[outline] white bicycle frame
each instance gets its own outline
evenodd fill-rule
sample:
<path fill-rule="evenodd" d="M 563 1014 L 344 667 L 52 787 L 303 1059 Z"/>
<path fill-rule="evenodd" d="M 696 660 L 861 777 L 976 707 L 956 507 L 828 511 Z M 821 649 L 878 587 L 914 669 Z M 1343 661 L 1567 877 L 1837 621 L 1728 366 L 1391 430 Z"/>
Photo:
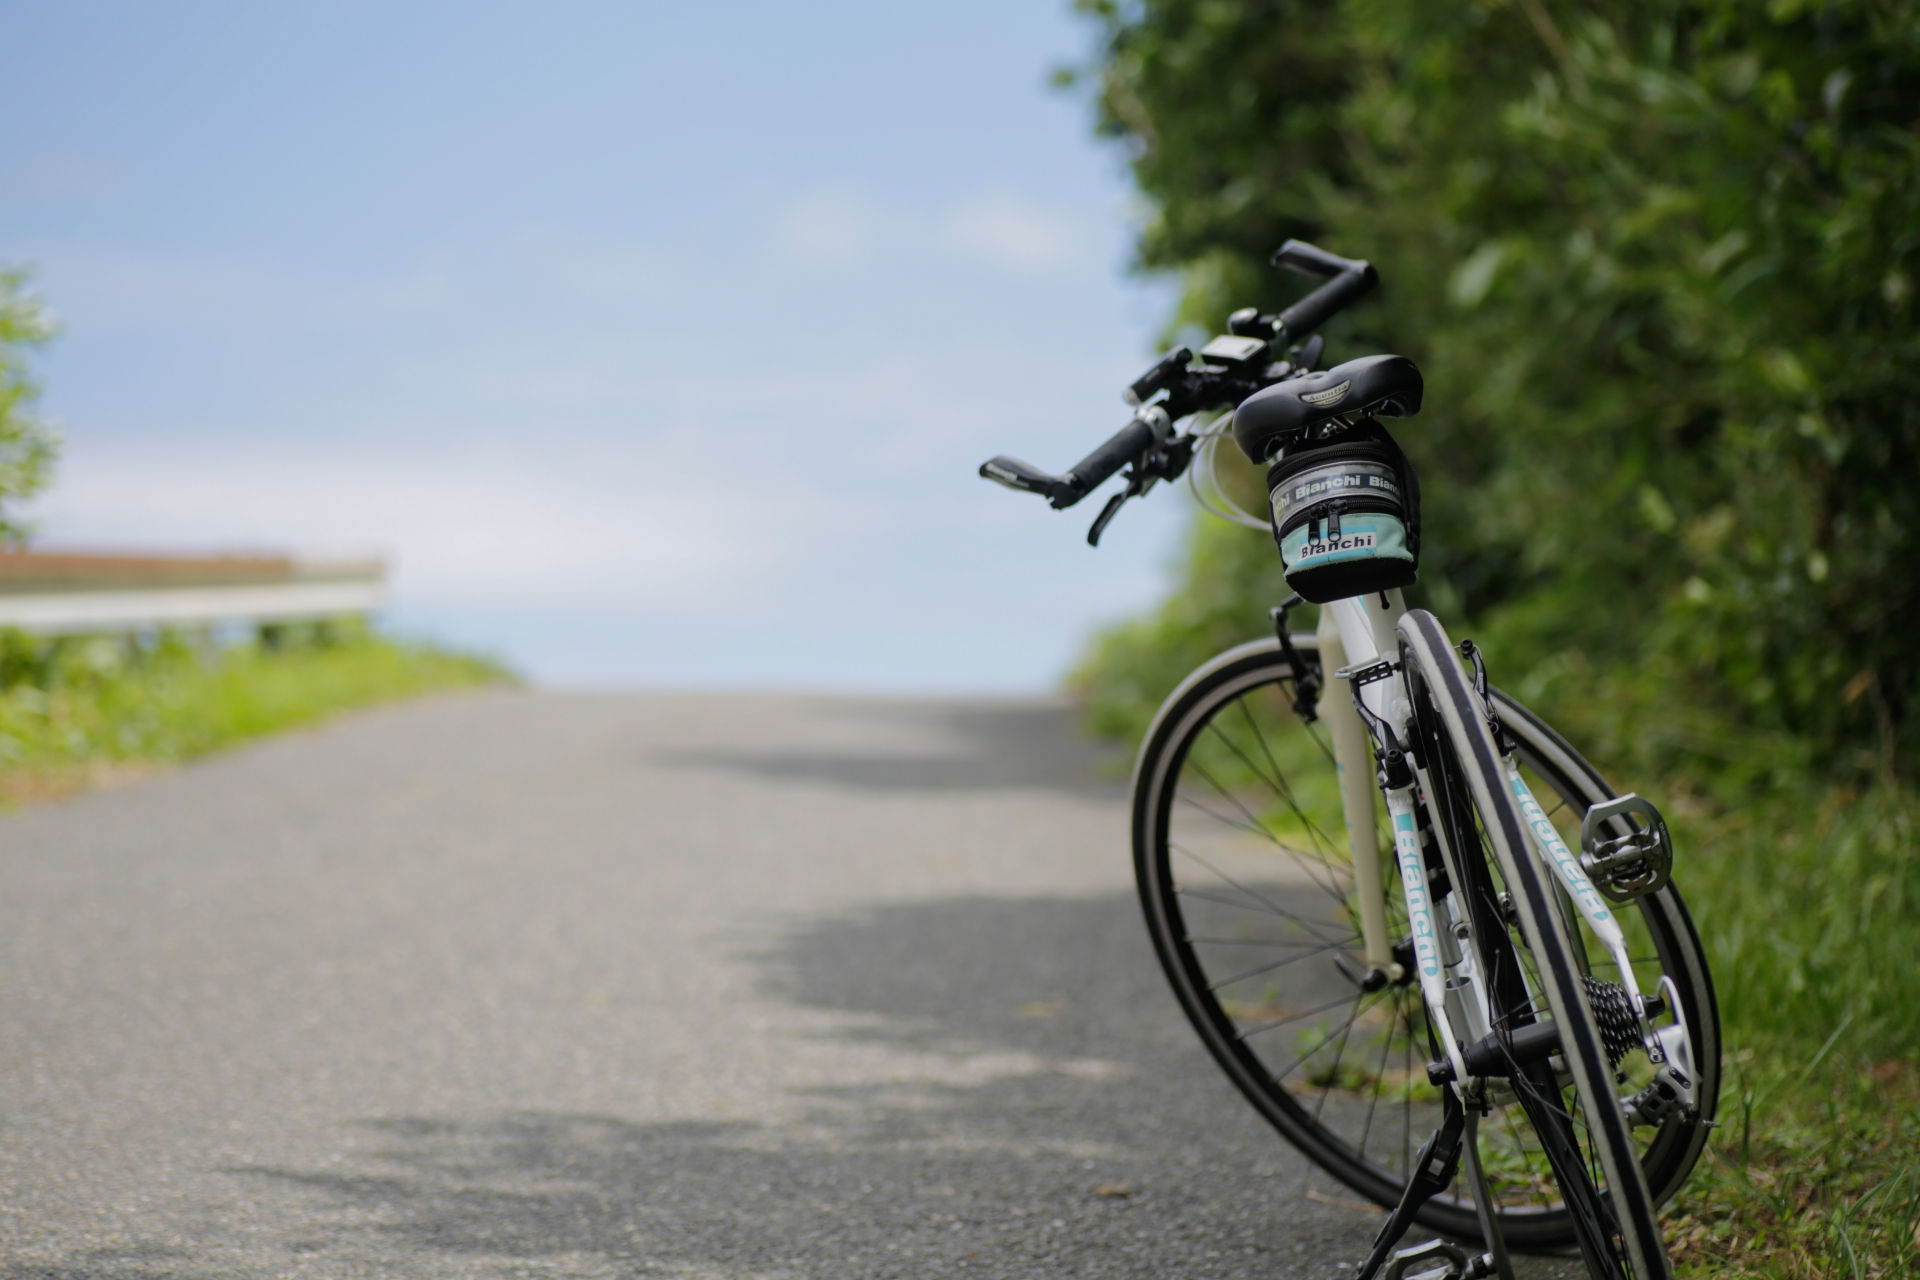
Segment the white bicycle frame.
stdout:
<path fill-rule="evenodd" d="M 1367 730 L 1355 708 L 1351 683 L 1337 673 L 1399 662 L 1397 623 L 1406 610 L 1400 590 L 1335 601 L 1322 607 L 1314 644 L 1320 655 L 1323 684 L 1316 711 L 1328 729 L 1338 774 L 1366 965 L 1391 981 L 1405 977 L 1388 932 L 1374 795 L 1384 797 L 1407 909 L 1416 975 L 1461 1089 L 1472 1080 L 1464 1060 L 1464 1047 L 1491 1031 L 1489 1007 L 1469 949 L 1448 943 L 1463 919 L 1437 920 L 1416 823 L 1416 791 L 1430 788 L 1424 771 L 1415 769 L 1415 786 L 1389 789 L 1376 778 Z M 1683 1074 L 1691 1076 L 1690 1047 L 1680 1018 L 1658 1030 L 1651 1024 L 1619 921 L 1529 789 L 1511 752 L 1504 761 L 1509 786 L 1531 836 L 1530 845 L 1612 959 L 1641 1022 L 1642 1039 L 1649 1059 L 1657 1066 L 1678 1055 Z M 1361 685 L 1358 697 L 1372 716 L 1385 723 L 1402 743 L 1409 742 L 1412 710 L 1404 671 Z M 1456 1033 L 1449 1010 L 1449 992 L 1465 1024 L 1466 1040 Z M 1677 992 L 1664 977 L 1662 995 L 1677 1012 Z M 1436 825 L 1435 836 L 1444 842 L 1448 835 Z M 1459 911 L 1450 897 L 1449 916 Z"/>
<path fill-rule="evenodd" d="M 1397 623 L 1406 610 L 1402 593 L 1398 589 L 1324 604 L 1312 644 L 1321 654 L 1322 688 L 1316 711 L 1328 728 L 1338 773 L 1366 964 L 1391 981 L 1405 977 L 1388 933 L 1374 800 L 1376 790 L 1385 797 L 1409 918 L 1415 963 L 1425 1002 L 1436 1016 L 1460 1088 L 1468 1083 L 1460 1039 L 1452 1033 L 1446 998 L 1448 990 L 1463 993 L 1457 1003 L 1475 1041 L 1491 1030 L 1487 1001 L 1469 949 L 1447 946 L 1436 924 L 1415 817 L 1415 788 L 1386 789 L 1376 779 L 1366 728 L 1354 706 L 1351 685 L 1335 673 L 1398 661 Z M 1639 1016 L 1646 1053 L 1656 1066 L 1676 1059 L 1683 1078 L 1692 1075 L 1691 1049 L 1671 979 L 1661 978 L 1662 994 L 1675 1015 L 1671 1026 L 1653 1027 L 1617 919 L 1534 797 L 1510 752 L 1504 762 L 1509 786 L 1532 838 L 1528 841 L 1611 957 Z M 1271 523 L 1240 509 L 1218 483 L 1214 454 L 1230 431 L 1233 414 L 1226 413 L 1193 432 L 1201 441 L 1187 478 L 1194 497 L 1210 514 L 1267 532 Z M 1410 702 L 1404 672 L 1362 685 L 1359 696 L 1370 714 L 1389 726 L 1401 742 L 1409 741 Z M 1415 770 L 1417 787 L 1427 789 L 1425 774 Z M 1464 923 L 1454 918 L 1447 932 Z"/>

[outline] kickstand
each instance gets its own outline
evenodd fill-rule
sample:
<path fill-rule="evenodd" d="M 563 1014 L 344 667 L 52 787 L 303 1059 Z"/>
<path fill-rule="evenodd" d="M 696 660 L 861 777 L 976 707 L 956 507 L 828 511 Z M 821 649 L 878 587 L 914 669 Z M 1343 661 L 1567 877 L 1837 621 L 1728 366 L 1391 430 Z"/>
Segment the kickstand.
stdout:
<path fill-rule="evenodd" d="M 1497 1221 L 1493 1212 L 1494 1205 L 1478 1152 L 1477 1130 L 1480 1113 L 1477 1105 L 1465 1108 L 1464 1131 L 1464 1151 L 1468 1175 L 1484 1241 L 1496 1275 L 1501 1280 L 1515 1280 L 1509 1256 Z"/>
<path fill-rule="evenodd" d="M 1467 1124 L 1467 1114 L 1454 1088 L 1443 1088 L 1443 1123 L 1421 1148 L 1401 1200 L 1383 1225 L 1374 1242 L 1370 1253 L 1357 1272 L 1356 1280 L 1375 1280 L 1393 1249 L 1426 1202 L 1450 1185 L 1457 1173 L 1462 1136 Z"/>
<path fill-rule="evenodd" d="M 1465 1106 L 1451 1087 L 1444 1094 L 1443 1124 L 1420 1150 L 1415 1172 L 1399 1203 L 1375 1239 L 1371 1253 L 1359 1270 L 1357 1280 L 1375 1280 L 1386 1266 L 1385 1280 L 1402 1280 L 1412 1271 L 1422 1280 L 1480 1280 L 1497 1275 L 1498 1280 L 1514 1280 L 1511 1263 L 1492 1209 L 1492 1201 L 1477 1149 L 1478 1108 Z M 1439 1239 L 1396 1253 L 1392 1251 L 1422 1205 L 1449 1186 L 1456 1175 L 1463 1147 L 1478 1217 L 1489 1252 L 1471 1258 L 1463 1249 Z M 1428 1269 L 1433 1262 L 1441 1263 L 1438 1268 Z"/>

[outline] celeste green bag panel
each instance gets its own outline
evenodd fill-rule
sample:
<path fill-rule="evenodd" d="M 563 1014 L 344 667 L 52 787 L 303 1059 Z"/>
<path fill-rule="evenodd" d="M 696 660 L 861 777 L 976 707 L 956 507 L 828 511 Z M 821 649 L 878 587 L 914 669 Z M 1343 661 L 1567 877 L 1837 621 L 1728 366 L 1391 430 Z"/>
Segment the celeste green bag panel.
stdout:
<path fill-rule="evenodd" d="M 1383 512 L 1344 516 L 1338 534 L 1312 531 L 1304 523 L 1281 540 L 1281 553 L 1289 573 L 1345 562 L 1383 558 L 1403 561 L 1412 566 L 1415 559 L 1406 545 L 1405 526 L 1398 517 Z"/>
<path fill-rule="evenodd" d="M 1307 601 L 1321 603 L 1410 585 L 1416 580 L 1419 543 L 1417 482 L 1396 444 L 1378 427 L 1332 443 L 1291 450 L 1275 462 L 1268 474 L 1273 529 L 1283 559 L 1287 583 Z"/>

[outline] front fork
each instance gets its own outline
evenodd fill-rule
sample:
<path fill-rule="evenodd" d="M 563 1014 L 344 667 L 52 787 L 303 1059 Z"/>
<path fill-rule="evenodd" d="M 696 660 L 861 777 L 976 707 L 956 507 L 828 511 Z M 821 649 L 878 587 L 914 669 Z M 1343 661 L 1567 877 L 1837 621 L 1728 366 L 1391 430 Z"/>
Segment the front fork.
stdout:
<path fill-rule="evenodd" d="M 1376 775 L 1368 732 L 1355 706 L 1351 683 L 1337 672 L 1370 665 L 1397 651 L 1395 628 L 1405 606 L 1398 591 L 1323 605 L 1317 631 L 1323 688 L 1315 711 L 1327 726 L 1337 767 L 1367 969 L 1363 984 L 1380 985 L 1408 978 L 1388 930 L 1377 830 L 1376 796 L 1384 796 L 1408 912 L 1412 963 L 1427 1007 L 1433 1012 L 1437 1032 L 1461 1081 L 1467 1079 L 1459 1041 L 1449 1022 L 1446 1003 L 1447 986 L 1440 931 L 1443 926 L 1429 891 L 1417 820 L 1414 787 L 1383 788 Z M 1386 716 L 1405 739 L 1406 710 L 1389 705 L 1390 682 L 1383 681 L 1361 689 L 1372 713 Z"/>
<path fill-rule="evenodd" d="M 1331 606 L 1321 608 L 1317 634 L 1322 672 L 1322 690 L 1315 712 L 1327 726 L 1335 758 L 1359 908 L 1368 982 L 1379 985 L 1405 977 L 1402 966 L 1395 961 L 1387 923 L 1376 824 L 1376 783 L 1367 732 L 1355 708 L 1349 682 L 1333 674 L 1348 665 L 1347 651 Z"/>

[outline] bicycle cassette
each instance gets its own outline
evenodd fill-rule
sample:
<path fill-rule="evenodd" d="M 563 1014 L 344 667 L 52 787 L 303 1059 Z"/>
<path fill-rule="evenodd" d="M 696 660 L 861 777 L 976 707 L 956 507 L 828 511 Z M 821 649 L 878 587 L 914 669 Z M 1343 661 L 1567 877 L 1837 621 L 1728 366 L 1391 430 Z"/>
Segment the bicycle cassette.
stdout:
<path fill-rule="evenodd" d="M 1663 817 L 1650 802 L 1632 793 L 1590 807 L 1582 823 L 1580 867 L 1602 894 L 1615 904 L 1623 904 L 1635 898 L 1659 891 L 1669 883 L 1673 858 L 1672 841 Z M 1645 825 L 1635 830 L 1625 819 L 1630 814 L 1640 817 Z M 1608 838 L 1604 832 L 1610 821 L 1615 831 L 1625 828 L 1625 834 Z"/>

